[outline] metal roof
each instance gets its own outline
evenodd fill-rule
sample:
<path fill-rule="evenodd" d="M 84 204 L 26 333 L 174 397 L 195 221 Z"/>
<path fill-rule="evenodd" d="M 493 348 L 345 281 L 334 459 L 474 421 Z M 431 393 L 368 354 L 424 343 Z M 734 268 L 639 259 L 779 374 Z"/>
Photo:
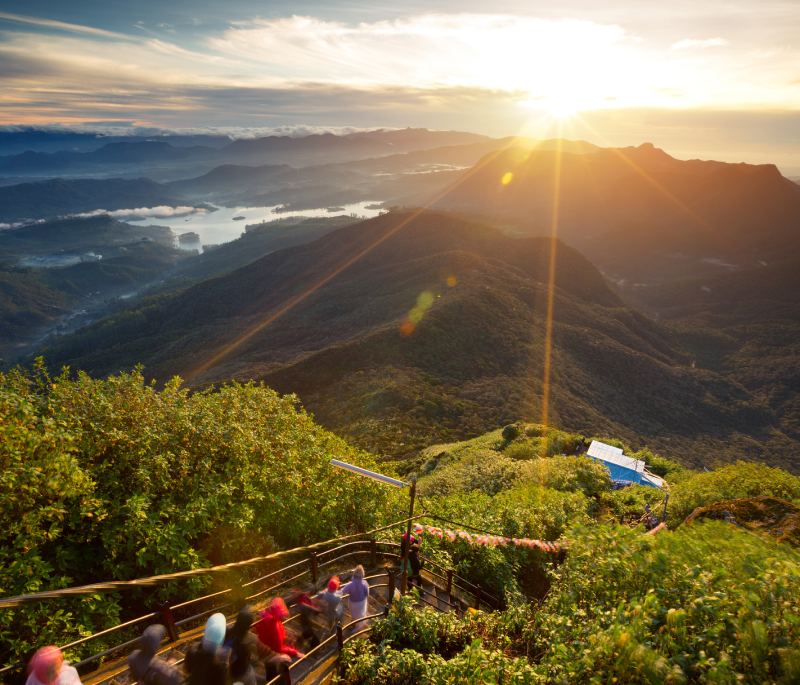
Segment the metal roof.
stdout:
<path fill-rule="evenodd" d="M 593 439 L 587 452 L 587 455 L 622 467 L 643 474 L 645 466 L 644 461 L 625 456 L 622 449 L 607 444 Z"/>

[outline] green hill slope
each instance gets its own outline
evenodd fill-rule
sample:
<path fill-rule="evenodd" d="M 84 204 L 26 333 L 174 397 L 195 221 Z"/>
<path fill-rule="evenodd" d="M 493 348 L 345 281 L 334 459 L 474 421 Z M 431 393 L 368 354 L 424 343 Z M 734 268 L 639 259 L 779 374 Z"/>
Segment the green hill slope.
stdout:
<path fill-rule="evenodd" d="M 406 455 L 432 441 L 463 438 L 520 418 L 538 418 L 542 413 L 544 343 L 550 242 L 545 239 L 513 239 L 486 226 L 437 212 L 414 216 L 393 213 L 337 230 L 309 244 L 274 253 L 234 272 L 123 313 L 66 339 L 45 354 L 49 360 L 104 374 L 142 362 L 158 378 L 190 373 L 222 350 L 229 353 L 190 380 L 197 385 L 228 378 L 262 378 L 283 392 L 295 392 L 324 424 L 369 449 L 388 455 Z M 572 430 L 617 434 L 633 442 L 647 441 L 693 460 L 751 455 L 759 458 L 792 459 L 793 445 L 775 426 L 777 418 L 741 386 L 708 370 L 695 369 L 673 333 L 623 305 L 594 267 L 577 252 L 558 243 L 555 272 L 551 420 Z M 373 244 L 378 245 L 269 325 L 273 313 Z"/>
<path fill-rule="evenodd" d="M 158 391 L 137 372 L 99 380 L 86 376 L 49 378 L 40 368 L 32 374 L 0 374 L 0 595 L 15 595 L 112 579 L 122 580 L 230 562 L 367 528 L 386 511 L 386 491 L 376 484 L 362 483 L 355 489 L 350 477 L 328 465 L 333 455 L 370 467 L 373 459 L 316 425 L 295 403 L 260 385 L 229 385 L 214 392 L 190 393 L 174 380 Z M 82 631 L 95 632 L 156 602 L 152 592 L 107 594 L 65 602 L 58 613 L 48 604 L 35 604 L 4 613 L 4 629 L 0 637 L 0 664 L 27 653 L 30 644 L 62 644 Z M 165 589 L 175 595 L 200 591 L 205 585 L 194 582 Z"/>

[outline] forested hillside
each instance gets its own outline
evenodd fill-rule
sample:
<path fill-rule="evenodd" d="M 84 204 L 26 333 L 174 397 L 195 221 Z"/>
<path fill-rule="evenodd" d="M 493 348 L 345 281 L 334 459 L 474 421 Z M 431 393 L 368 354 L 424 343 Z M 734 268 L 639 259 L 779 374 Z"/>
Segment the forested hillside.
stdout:
<path fill-rule="evenodd" d="M 138 371 L 100 380 L 83 375 L 50 377 L 39 366 L 30 374 L 14 371 L 0 375 L 0 595 L 9 596 L 112 579 L 126 579 L 229 562 L 368 528 L 386 509 L 385 490 L 365 482 L 355 489 L 347 476 L 329 466 L 333 455 L 368 466 L 373 458 L 317 426 L 291 396 L 282 397 L 260 384 L 228 385 L 211 392 L 189 393 L 176 378 L 157 391 Z M 0 664 L 27 654 L 31 642 L 63 644 L 82 631 L 95 632 L 154 606 L 159 596 L 145 590 L 135 593 L 94 595 L 61 603 L 57 611 L 43 603 L 5 613 L 0 636 Z M 196 580 L 166 592 L 196 593 L 206 581 Z"/>
<path fill-rule="evenodd" d="M 461 619 L 412 606 L 413 601 L 403 599 L 366 639 L 347 646 L 343 685 L 397 685 L 408 682 L 509 683 L 783 683 L 795 683 L 800 677 L 800 599 L 800 479 L 774 467 L 742 462 L 707 472 L 691 471 L 646 449 L 635 455 L 665 477 L 669 487 L 668 530 L 649 536 L 640 522 L 647 503 L 661 517 L 666 493 L 637 485 L 614 491 L 604 466 L 576 453 L 586 438 L 533 424 L 516 424 L 462 443 L 432 446 L 405 467 L 418 475 L 423 510 L 445 518 L 434 523 L 447 529 L 475 526 L 474 539 L 423 534 L 423 552 L 505 600 L 507 609 L 495 613 L 471 612 Z M 511 537 L 558 540 L 567 548 L 561 556 L 510 544 L 494 546 L 480 531 Z M 698 506 L 707 510 L 697 521 L 686 520 Z"/>
<path fill-rule="evenodd" d="M 394 212 L 335 230 L 313 242 L 268 255 L 237 270 L 161 299 L 148 301 L 54 343 L 45 356 L 56 367 L 64 362 L 100 375 L 144 363 L 146 373 L 162 380 L 180 372 L 195 386 L 228 378 L 260 378 L 282 392 L 295 392 L 322 424 L 369 450 L 391 456 L 406 456 L 432 442 L 465 438 L 510 421 L 541 416 L 550 244 L 545 238 L 512 238 L 489 226 L 440 212 Z M 637 444 L 666 449 L 694 463 L 747 456 L 790 465 L 795 456 L 794 444 L 778 425 L 778 417 L 764 399 L 752 395 L 734 378 L 693 366 L 693 358 L 676 333 L 624 305 L 594 266 L 579 253 L 559 242 L 555 244 L 551 416 L 553 422 L 572 430 L 619 435 Z"/>

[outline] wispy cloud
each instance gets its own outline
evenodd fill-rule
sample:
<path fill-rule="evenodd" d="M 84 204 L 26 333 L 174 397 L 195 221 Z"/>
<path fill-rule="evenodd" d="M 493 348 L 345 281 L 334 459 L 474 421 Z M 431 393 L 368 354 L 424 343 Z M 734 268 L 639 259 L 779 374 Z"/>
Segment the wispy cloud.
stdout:
<path fill-rule="evenodd" d="M 699 39 L 692 39 L 686 38 L 676 42 L 669 46 L 671 50 L 704 49 L 716 47 L 720 47 L 728 45 L 728 41 L 720 37 L 713 37 L 715 38 Z"/>
<path fill-rule="evenodd" d="M 561 103 L 579 110 L 640 107 L 800 109 L 800 91 L 790 82 L 797 78 L 798 49 L 786 41 L 761 49 L 740 45 L 742 34 L 724 33 L 729 37 L 685 38 L 685 28 L 668 36 L 660 25 L 657 38 L 629 30 L 622 23 L 506 14 L 433 13 L 351 23 L 310 16 L 294 16 L 234 22 L 191 41 L 145 35 L 128 36 L 77 24 L 4 13 L 0 18 L 27 25 L 23 29 L 0 31 L 0 124 L 116 120 L 159 126 L 232 125 L 279 126 L 299 121 L 310 124 L 360 124 L 373 116 L 372 125 L 396 126 L 422 118 L 432 126 L 464 126 L 476 119 L 509 122 Z M 726 46 L 729 38 L 738 50 L 703 49 Z"/>
<path fill-rule="evenodd" d="M 0 20 L 36 26 L 44 28 L 99 37 L 121 40 L 132 40 L 129 36 L 119 33 L 84 25 L 71 23 L 50 19 L 17 14 L 0 11 Z"/>

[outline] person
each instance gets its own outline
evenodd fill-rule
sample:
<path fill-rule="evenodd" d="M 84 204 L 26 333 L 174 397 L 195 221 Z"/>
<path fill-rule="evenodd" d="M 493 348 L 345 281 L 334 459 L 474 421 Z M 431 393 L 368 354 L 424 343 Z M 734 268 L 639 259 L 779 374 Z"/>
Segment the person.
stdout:
<path fill-rule="evenodd" d="M 292 596 L 292 600 L 296 605 L 301 625 L 301 638 L 308 640 L 312 649 L 321 642 L 314 628 L 314 618 L 323 612 L 316 601 L 306 592 L 297 588 Z"/>
<path fill-rule="evenodd" d="M 422 563 L 419 556 L 421 541 L 419 536 L 423 529 L 421 525 L 415 524 L 413 528 L 413 532 L 410 536 L 404 533 L 401 539 L 401 560 L 405 557 L 406 549 L 408 549 L 408 563 L 404 569 L 401 562 L 401 574 L 404 570 L 408 575 L 408 583 L 412 584 L 416 583 L 421 589 L 421 573 Z"/>
<path fill-rule="evenodd" d="M 55 646 L 47 646 L 39 649 L 34 655 L 29 663 L 28 668 L 29 675 L 26 681 L 26 685 L 81 685 L 81 681 L 76 669 L 65 662 L 61 650 Z"/>
<path fill-rule="evenodd" d="M 342 589 L 342 593 L 349 595 L 349 605 L 352 620 L 361 619 L 366 615 L 368 601 L 370 590 L 369 585 L 365 579 L 365 572 L 363 566 L 359 565 L 353 570 L 351 580 Z M 362 620 L 354 625 L 354 631 L 361 630 L 366 623 Z"/>
<path fill-rule="evenodd" d="M 242 685 L 256 685 L 256 674 L 252 664 L 252 658 L 259 651 L 257 639 L 251 631 L 254 619 L 252 609 L 248 606 L 244 606 L 239 612 L 233 626 L 227 630 L 223 646 L 229 653 L 229 671 L 231 680 L 235 683 L 242 683 Z"/>
<path fill-rule="evenodd" d="M 145 685 L 180 685 L 181 679 L 179 671 L 173 666 L 156 655 L 158 648 L 167 632 L 165 627 L 159 623 L 146 627 L 139 639 L 139 649 L 135 650 L 128 658 L 128 665 L 134 680 Z"/>
<path fill-rule="evenodd" d="M 649 531 L 655 528 L 659 523 L 659 519 L 652 511 L 649 503 L 645 503 L 645 513 L 642 518 L 645 528 Z"/>
<path fill-rule="evenodd" d="M 201 643 L 192 645 L 187 654 L 183 665 L 188 675 L 188 685 L 230 685 L 227 662 L 227 653 L 222 649 L 222 645 L 226 630 L 226 621 L 223 613 L 214 613 L 207 621 Z"/>
<path fill-rule="evenodd" d="M 262 619 L 255 628 L 258 639 L 275 653 L 287 655 L 292 658 L 298 658 L 304 655 L 286 642 L 286 634 L 283 621 L 290 616 L 284 600 L 276 596 L 270 603 L 269 607 L 260 614 Z"/>
<path fill-rule="evenodd" d="M 333 576 L 329 581 L 326 590 L 318 594 L 317 597 L 320 601 L 324 613 L 328 620 L 328 632 L 332 631 L 335 626 L 342 618 L 344 611 L 341 592 L 339 591 L 340 583 L 338 576 Z"/>

